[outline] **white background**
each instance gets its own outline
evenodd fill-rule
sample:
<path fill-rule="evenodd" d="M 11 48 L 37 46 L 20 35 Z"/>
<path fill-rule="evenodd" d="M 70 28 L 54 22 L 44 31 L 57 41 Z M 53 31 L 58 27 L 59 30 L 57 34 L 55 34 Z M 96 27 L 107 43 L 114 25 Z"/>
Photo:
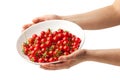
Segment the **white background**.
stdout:
<path fill-rule="evenodd" d="M 84 62 L 73 67 L 69 69 L 63 70 L 49 71 L 41 69 L 38 65 L 35 65 L 28 62 L 19 55 L 16 50 L 16 42 L 21 33 L 22 28 L 22 24 L 23 25 L 30 22 L 33 18 L 47 14 L 51 14 L 66 15 L 78 13 L 83 13 L 107 6 L 113 3 L 114 0 L 67 0 L 61 1 L 63 0 L 0 0 L 0 80 L 120 80 L 120 67 L 96 62 Z M 119 37 L 120 31 L 120 26 L 115 26 L 117 27 L 102 30 L 90 31 L 85 31 L 86 39 L 85 43 L 83 47 L 83 48 L 90 49 L 101 49 L 116 48 L 120 48 L 120 35 Z"/>

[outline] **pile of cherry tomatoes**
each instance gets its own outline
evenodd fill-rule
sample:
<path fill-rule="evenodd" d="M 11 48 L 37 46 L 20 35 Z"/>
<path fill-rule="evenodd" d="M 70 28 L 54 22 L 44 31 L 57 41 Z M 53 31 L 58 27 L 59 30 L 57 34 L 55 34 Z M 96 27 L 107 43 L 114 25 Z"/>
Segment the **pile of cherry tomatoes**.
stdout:
<path fill-rule="evenodd" d="M 29 59 L 34 62 L 41 63 L 52 62 L 57 61 L 60 56 L 67 55 L 71 54 L 73 52 L 79 48 L 81 41 L 82 40 L 78 37 L 77 37 L 69 32 L 62 29 L 59 29 L 56 31 L 51 32 L 53 31 L 49 29 L 45 31 L 42 31 L 38 34 L 34 34 L 29 38 L 22 44 L 22 50 L 25 55 L 28 56 Z"/>

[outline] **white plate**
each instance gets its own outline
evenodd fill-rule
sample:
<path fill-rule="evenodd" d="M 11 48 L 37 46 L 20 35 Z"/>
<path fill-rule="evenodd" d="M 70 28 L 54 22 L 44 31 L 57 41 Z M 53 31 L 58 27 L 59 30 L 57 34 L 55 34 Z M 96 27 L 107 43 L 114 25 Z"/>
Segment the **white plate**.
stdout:
<path fill-rule="evenodd" d="M 33 62 L 29 60 L 27 56 L 23 54 L 25 53 L 22 52 L 22 43 L 26 41 L 26 39 L 31 37 L 31 35 L 35 33 L 38 34 L 42 31 L 45 31 L 49 29 L 49 28 L 53 31 L 55 31 L 59 29 L 62 29 L 68 31 L 73 34 L 80 38 L 82 40 L 80 45 L 80 49 L 81 48 L 84 42 L 84 32 L 80 26 L 72 22 L 64 20 L 46 20 L 48 21 L 41 22 L 33 25 L 29 28 L 24 31 L 20 36 L 17 41 L 17 50 L 20 55 L 24 58 L 33 63 L 38 64 L 38 63 Z"/>

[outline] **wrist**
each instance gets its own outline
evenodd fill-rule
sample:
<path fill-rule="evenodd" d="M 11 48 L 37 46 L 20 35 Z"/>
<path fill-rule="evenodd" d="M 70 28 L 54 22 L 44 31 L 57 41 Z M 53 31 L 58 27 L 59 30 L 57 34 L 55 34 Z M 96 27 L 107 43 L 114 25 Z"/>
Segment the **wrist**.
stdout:
<path fill-rule="evenodd" d="M 62 21 L 63 20 L 67 20 L 73 22 L 77 23 L 76 22 L 74 19 L 75 19 L 73 15 L 68 15 L 70 16 L 61 16 Z"/>
<path fill-rule="evenodd" d="M 94 59 L 94 55 L 93 54 L 95 53 L 94 50 L 87 50 L 86 48 L 85 53 L 85 57 L 86 61 L 93 61 Z"/>
<path fill-rule="evenodd" d="M 80 60 L 80 63 L 81 61 L 90 61 L 91 59 L 90 55 L 89 55 L 89 50 L 86 49 L 81 49 L 76 52 L 78 55 L 76 55 L 77 57 L 76 59 Z M 77 52 L 78 52 L 78 53 Z"/>
<path fill-rule="evenodd" d="M 80 26 L 82 26 L 80 27 L 84 29 L 84 24 L 86 24 L 86 22 L 84 20 L 84 16 L 80 14 L 76 14 L 74 15 L 62 16 L 61 15 L 61 19 L 70 21 L 75 23 Z"/>

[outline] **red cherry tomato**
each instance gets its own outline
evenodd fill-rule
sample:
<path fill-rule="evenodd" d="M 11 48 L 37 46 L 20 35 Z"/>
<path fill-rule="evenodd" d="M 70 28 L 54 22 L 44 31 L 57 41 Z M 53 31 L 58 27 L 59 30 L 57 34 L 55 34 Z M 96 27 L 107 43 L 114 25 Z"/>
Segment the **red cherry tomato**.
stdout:
<path fill-rule="evenodd" d="M 44 61 L 44 59 L 43 58 L 39 58 L 38 61 L 38 63 L 43 63 Z"/>

